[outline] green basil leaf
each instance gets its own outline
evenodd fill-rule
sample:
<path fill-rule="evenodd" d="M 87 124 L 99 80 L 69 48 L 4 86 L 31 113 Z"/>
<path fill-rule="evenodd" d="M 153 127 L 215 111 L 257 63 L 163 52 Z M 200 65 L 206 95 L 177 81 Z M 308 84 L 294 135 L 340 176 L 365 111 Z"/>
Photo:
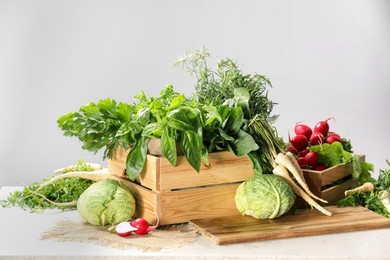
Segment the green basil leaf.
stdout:
<path fill-rule="evenodd" d="M 205 126 L 211 125 L 215 120 L 217 120 L 219 124 L 216 125 L 218 126 L 222 124 L 222 118 L 220 114 L 219 113 L 217 108 L 213 106 L 207 106 L 203 108 L 207 113 L 206 114 L 206 119 Z"/>
<path fill-rule="evenodd" d="M 172 127 L 176 128 L 178 130 L 182 131 L 191 130 L 189 129 L 199 132 L 199 128 L 203 127 L 202 121 L 201 114 L 200 110 L 196 108 L 186 107 L 180 107 L 180 108 L 170 111 L 167 115 L 168 120 Z"/>
<path fill-rule="evenodd" d="M 247 155 L 250 161 L 255 174 L 258 175 L 259 175 L 263 174 L 263 170 L 261 166 L 261 159 L 258 154 L 258 153 L 251 151 L 253 152 L 249 152 Z"/>
<path fill-rule="evenodd" d="M 238 106 L 232 109 L 231 113 L 223 125 L 223 127 L 227 133 L 233 134 L 237 134 L 240 130 L 243 123 L 244 118 L 244 114 L 242 108 Z"/>
<path fill-rule="evenodd" d="M 144 108 L 140 110 L 139 110 L 137 114 L 138 118 L 137 120 L 142 126 L 146 126 L 150 121 L 150 109 L 148 108 Z"/>
<path fill-rule="evenodd" d="M 169 109 L 170 110 L 174 109 L 184 104 L 186 101 L 187 100 L 183 94 L 182 94 L 180 95 L 179 95 L 173 98 L 170 104 Z"/>
<path fill-rule="evenodd" d="M 224 140 L 229 141 L 234 141 L 234 138 L 233 137 L 228 135 L 223 129 L 219 128 L 218 129 L 219 134 Z"/>
<path fill-rule="evenodd" d="M 252 151 L 259 149 L 259 147 L 251 135 L 242 130 L 241 129 L 238 133 L 237 137 L 233 143 L 231 143 L 232 150 L 234 151 L 235 155 L 239 156 L 243 156 L 246 155 Z"/>
<path fill-rule="evenodd" d="M 175 134 L 174 130 L 167 126 L 166 126 L 162 128 L 161 143 L 162 152 L 169 162 L 174 166 L 176 166 L 177 162 L 177 158 L 176 141 Z"/>
<path fill-rule="evenodd" d="M 150 123 L 144 127 L 142 132 L 142 136 L 147 137 L 157 137 L 157 138 L 161 137 L 162 133 L 162 128 L 160 123 L 154 122 L 155 123 Z"/>
<path fill-rule="evenodd" d="M 147 147 L 146 138 L 142 136 L 135 144 L 130 151 L 126 159 L 126 173 L 130 180 L 134 181 L 142 170 L 144 166 L 146 160 L 147 152 Z"/>
<path fill-rule="evenodd" d="M 200 171 L 202 152 L 201 144 L 202 144 L 200 136 L 194 131 L 193 130 L 189 130 L 182 133 L 181 144 L 184 154 L 187 160 L 194 169 L 198 172 Z"/>
<path fill-rule="evenodd" d="M 227 106 L 222 105 L 218 107 L 218 113 L 220 114 L 221 122 L 221 123 L 225 122 L 228 117 L 229 116 L 231 112 L 231 108 L 230 108 Z"/>

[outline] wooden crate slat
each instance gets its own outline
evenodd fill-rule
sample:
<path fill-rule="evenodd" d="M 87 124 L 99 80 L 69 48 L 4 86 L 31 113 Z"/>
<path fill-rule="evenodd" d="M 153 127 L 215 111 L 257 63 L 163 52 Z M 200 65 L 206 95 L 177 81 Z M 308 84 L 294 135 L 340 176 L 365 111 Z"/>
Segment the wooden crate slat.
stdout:
<path fill-rule="evenodd" d="M 254 175 L 254 173 L 249 160 L 247 157 L 237 157 L 232 153 L 224 151 L 225 152 L 210 153 L 208 158 L 210 165 L 206 166 L 203 162 L 199 173 L 194 170 L 186 160 L 184 156 L 179 156 L 177 166 L 175 167 L 170 164 L 166 158 L 160 157 L 161 168 L 160 175 L 160 190 L 167 190 L 197 187 L 208 185 L 214 185 L 228 183 L 233 183 L 246 180 Z"/>

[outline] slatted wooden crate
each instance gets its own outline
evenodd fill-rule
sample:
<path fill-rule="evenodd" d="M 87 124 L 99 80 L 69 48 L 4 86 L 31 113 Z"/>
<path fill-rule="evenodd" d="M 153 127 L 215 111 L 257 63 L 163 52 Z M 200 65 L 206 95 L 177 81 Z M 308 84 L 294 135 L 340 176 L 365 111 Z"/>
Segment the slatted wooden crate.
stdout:
<path fill-rule="evenodd" d="M 178 156 L 176 167 L 172 166 L 165 157 L 148 154 L 144 168 L 139 177 L 131 186 L 137 201 L 136 217 L 143 217 L 153 223 L 158 215 L 161 225 L 187 222 L 192 219 L 212 218 L 225 216 L 229 215 L 240 214 L 236 208 L 234 198 L 237 187 L 244 181 L 254 175 L 249 159 L 246 157 L 238 157 L 229 152 L 216 152 L 209 155 L 210 166 L 202 165 L 199 173 L 194 170 L 189 164 L 184 156 Z M 108 169 L 111 174 L 121 177 L 126 178 L 125 171 L 125 163 L 128 152 L 122 148 L 118 148 L 111 159 L 108 162 Z"/>
<path fill-rule="evenodd" d="M 312 192 L 317 196 L 329 202 L 327 203 L 319 203 L 322 205 L 333 205 L 337 203 L 340 199 L 344 197 L 344 191 L 352 187 L 357 185 L 357 181 L 352 176 L 353 168 L 352 163 L 347 163 L 334 166 L 322 171 L 303 170 L 304 176 L 307 183 Z M 360 160 L 363 161 L 365 160 L 365 156 L 360 154 Z M 299 202 L 299 206 L 307 206 L 304 204 Z"/>

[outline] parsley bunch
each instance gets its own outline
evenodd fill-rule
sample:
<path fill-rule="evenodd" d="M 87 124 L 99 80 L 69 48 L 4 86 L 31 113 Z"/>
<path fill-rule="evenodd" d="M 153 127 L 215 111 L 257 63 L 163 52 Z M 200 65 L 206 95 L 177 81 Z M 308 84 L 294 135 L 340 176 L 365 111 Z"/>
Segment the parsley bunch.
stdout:
<path fill-rule="evenodd" d="M 378 176 L 377 180 L 372 180 L 375 187 L 374 191 L 370 192 L 361 192 L 353 193 L 340 200 L 336 205 L 340 207 L 355 206 L 361 206 L 366 207 L 371 210 L 386 217 L 390 217 L 389 213 L 390 214 L 384 206 L 381 201 L 378 197 L 379 192 L 383 190 L 390 191 L 390 165 L 389 161 L 386 161 L 389 167 L 389 168 L 384 170 L 380 170 L 379 176 Z"/>

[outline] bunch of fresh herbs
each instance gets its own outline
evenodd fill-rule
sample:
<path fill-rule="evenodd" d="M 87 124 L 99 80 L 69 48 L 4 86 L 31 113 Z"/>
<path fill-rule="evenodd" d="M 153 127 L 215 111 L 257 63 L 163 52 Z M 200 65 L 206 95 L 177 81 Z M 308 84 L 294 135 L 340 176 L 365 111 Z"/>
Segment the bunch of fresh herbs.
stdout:
<path fill-rule="evenodd" d="M 35 191 L 41 186 L 40 183 L 36 182 L 24 187 L 22 191 L 16 191 L 12 193 L 5 199 L 0 201 L 0 204 L 4 207 L 17 206 L 23 209 L 29 209 L 33 212 L 51 208 L 60 208 L 61 210 L 72 209 L 76 206 L 59 207 L 52 203 L 48 202 L 45 198 L 58 203 L 64 203 L 77 200 L 82 193 L 93 183 L 93 181 L 74 177 L 70 178 L 62 179 L 58 180 L 52 184 L 47 186 L 36 192 Z M 92 171 L 91 167 L 82 159 L 78 161 L 76 168 L 75 166 L 76 171 Z M 43 182 L 47 181 L 52 178 L 46 178 Z M 66 173 L 67 171 L 62 172 Z"/>
<path fill-rule="evenodd" d="M 390 212 L 388 212 L 381 201 L 378 197 L 379 192 L 384 190 L 386 191 L 390 191 L 390 165 L 389 161 L 386 161 L 389 167 L 388 169 L 380 170 L 377 180 L 373 180 L 372 182 L 375 186 L 374 191 L 368 192 L 358 192 L 350 194 L 344 198 L 337 202 L 337 206 L 341 207 L 354 206 L 361 206 L 366 207 L 371 210 L 386 217 L 390 217 Z"/>
<path fill-rule="evenodd" d="M 277 115 L 270 116 L 275 103 L 268 98 L 268 91 L 272 86 L 270 81 L 266 76 L 255 73 L 251 74 L 244 73 L 239 67 L 236 61 L 228 58 L 218 60 L 215 69 L 208 65 L 208 59 L 212 57 L 206 48 L 198 50 L 191 50 L 182 55 L 174 65 L 184 67 L 191 75 L 196 77 L 195 94 L 199 102 L 206 104 L 211 104 L 217 107 L 223 104 L 225 101 L 234 97 L 234 90 L 237 88 L 243 88 L 247 89 L 250 97 L 245 111 L 246 119 L 251 119 L 258 115 L 264 118 L 271 124 L 277 119 Z"/>
<path fill-rule="evenodd" d="M 182 150 L 187 160 L 194 169 L 199 171 L 202 159 L 207 163 L 208 153 L 217 150 L 228 150 L 239 156 L 245 155 L 252 151 L 257 150 L 258 146 L 250 134 L 243 130 L 246 126 L 244 111 L 248 106 L 250 96 L 246 88 L 235 88 L 233 99 L 227 99 L 224 103 L 217 106 L 211 105 L 203 105 L 194 98 L 190 99 L 175 91 L 172 85 L 168 85 L 161 92 L 159 97 L 148 97 L 142 92 L 135 96 L 135 101 L 128 105 L 121 103 L 117 104 L 113 99 L 100 100 L 97 104 L 91 103 L 86 106 L 81 107 L 79 112 L 72 112 L 64 115 L 58 119 L 58 124 L 66 136 L 77 136 L 83 144 L 83 148 L 95 152 L 105 147 L 105 156 L 110 158 L 113 151 L 118 145 L 131 148 L 126 161 L 126 173 L 131 180 L 135 179 L 141 171 L 145 163 L 147 152 L 147 138 L 161 138 L 162 153 L 172 165 L 176 165 L 177 158 L 176 143 L 180 144 Z"/>

